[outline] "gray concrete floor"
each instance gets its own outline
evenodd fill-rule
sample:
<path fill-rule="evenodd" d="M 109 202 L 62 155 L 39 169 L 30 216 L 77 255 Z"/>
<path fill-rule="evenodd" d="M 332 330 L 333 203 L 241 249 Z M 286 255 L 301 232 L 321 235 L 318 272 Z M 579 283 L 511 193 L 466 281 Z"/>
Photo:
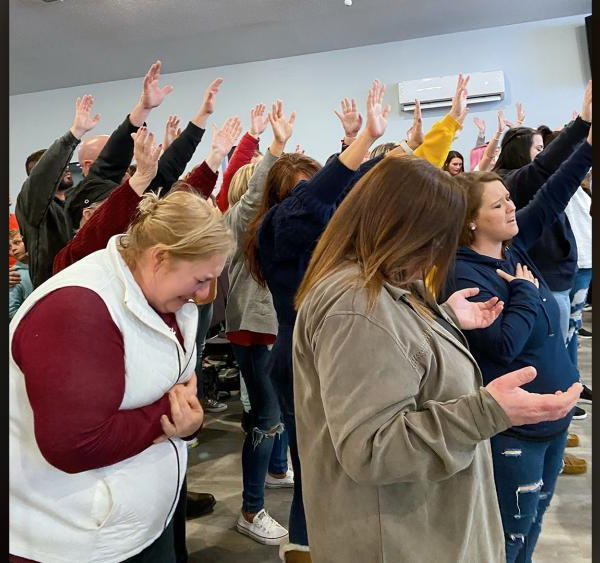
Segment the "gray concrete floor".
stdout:
<path fill-rule="evenodd" d="M 218 499 L 214 513 L 188 522 L 187 532 L 190 563 L 275 563 L 279 561 L 277 547 L 261 545 L 235 531 L 235 525 L 241 506 L 242 479 L 241 474 L 241 452 L 244 435 L 240 427 L 241 402 L 235 397 L 228 401 L 229 409 L 221 414 L 207 415 L 207 421 L 200 437 L 200 446 L 189 451 L 188 489 L 199 492 L 210 492 Z M 542 532 L 534 557 L 535 563 L 591 563 L 591 488 L 592 406 L 582 405 L 588 413 L 586 420 L 573 422 L 569 431 L 579 434 L 581 443 L 580 447 L 567 449 L 571 453 L 587 460 L 589 472 L 579 476 L 560 475 L 553 501 L 546 515 Z M 265 492 L 265 509 L 283 525 L 287 526 L 292 489 L 269 490 Z M 591 388 L 591 339 L 580 341 L 580 367 L 583 381 Z M 591 330 L 591 313 L 584 313 L 585 327 Z M 416 553 L 414 562 L 421 563 Z"/>

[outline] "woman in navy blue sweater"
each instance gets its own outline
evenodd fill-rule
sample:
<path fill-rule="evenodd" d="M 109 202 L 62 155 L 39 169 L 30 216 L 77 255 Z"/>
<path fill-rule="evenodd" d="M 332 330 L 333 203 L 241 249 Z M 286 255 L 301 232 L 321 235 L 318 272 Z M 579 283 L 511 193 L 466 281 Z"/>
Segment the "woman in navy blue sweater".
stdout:
<path fill-rule="evenodd" d="M 529 204 L 518 211 L 503 180 L 494 173 L 468 173 L 463 176 L 468 195 L 468 207 L 456 263 L 454 280 L 449 280 L 448 291 L 478 286 L 480 290 L 474 300 L 485 301 L 496 295 L 504 302 L 504 311 L 489 328 L 464 332 L 481 370 L 485 385 L 503 373 L 530 365 L 537 369 L 537 377 L 522 388 L 533 393 L 561 393 L 580 377 L 569 357 L 561 333 L 559 308 L 552 292 L 527 252 L 538 240 L 546 228 L 562 213 L 592 164 L 591 128 L 587 140 L 579 145 L 535 195 Z M 557 421 L 513 427 L 491 439 L 496 487 L 505 534 L 507 561 L 530 562 L 540 532 L 543 515 L 549 504 L 561 469 L 568 428 L 572 414 Z"/>
<path fill-rule="evenodd" d="M 294 492 L 289 521 L 289 544 L 282 546 L 287 560 L 310 561 L 301 485 L 301 473 L 297 447 L 294 412 L 292 366 L 292 336 L 296 315 L 293 298 L 301 282 L 318 239 L 327 225 L 340 201 L 355 182 L 382 158 L 374 159 L 360 166 L 369 147 L 385 132 L 389 107 L 382 104 L 385 87 L 376 80 L 368 93 L 366 127 L 349 147 L 320 170 L 315 166 L 316 162 L 301 155 L 282 155 L 269 174 L 262 207 L 250 227 L 245 249 L 249 269 L 258 282 L 269 287 L 279 322 L 277 339 L 271 353 L 269 370 L 278 394 L 285 426 L 288 432 L 290 452 L 294 471 Z"/>

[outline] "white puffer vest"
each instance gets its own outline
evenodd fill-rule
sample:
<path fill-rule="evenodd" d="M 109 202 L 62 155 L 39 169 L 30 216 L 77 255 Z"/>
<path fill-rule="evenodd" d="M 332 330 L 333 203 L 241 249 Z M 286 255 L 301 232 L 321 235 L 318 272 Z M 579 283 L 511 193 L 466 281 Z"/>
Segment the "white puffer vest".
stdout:
<path fill-rule="evenodd" d="M 123 334 L 126 378 L 124 397 L 119 409 L 131 409 L 150 404 L 161 398 L 175 383 L 187 381 L 194 371 L 196 359 L 197 306 L 187 303 L 175 314 L 184 339 L 185 353 L 173 332 L 149 305 L 117 249 L 117 236 L 111 239 L 106 249 L 94 253 L 54 276 L 35 290 L 23 304 L 10 324 L 9 396 L 10 412 L 10 553 L 45 563 L 120 562 L 138 553 L 158 538 L 172 518 L 186 471 L 187 453 L 185 443 L 178 438 L 152 445 L 138 455 L 107 467 L 69 475 L 49 464 L 40 453 L 34 435 L 33 413 L 27 396 L 23 374 L 12 357 L 12 338 L 20 321 L 36 302 L 54 290 L 68 286 L 85 287 L 97 293 L 105 303 L 113 320 Z"/>

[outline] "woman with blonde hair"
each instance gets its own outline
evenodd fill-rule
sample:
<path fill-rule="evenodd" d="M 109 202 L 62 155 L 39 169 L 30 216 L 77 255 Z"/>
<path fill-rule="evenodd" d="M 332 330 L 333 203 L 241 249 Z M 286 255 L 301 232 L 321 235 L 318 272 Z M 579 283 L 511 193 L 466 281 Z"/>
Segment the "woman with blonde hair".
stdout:
<path fill-rule="evenodd" d="M 281 422 L 281 414 L 275 389 L 267 368 L 270 353 L 269 348 L 276 340 L 278 324 L 270 292 L 253 279 L 244 259 L 244 244 L 250 224 L 259 209 L 266 187 L 267 176 L 282 155 L 286 144 L 292 134 L 296 113 L 285 116 L 282 102 L 277 100 L 268 116 L 274 138 L 263 158 L 257 164 L 247 164 L 239 169 L 231 180 L 228 193 L 229 207 L 224 219 L 236 237 L 237 245 L 229 266 L 229 290 L 226 308 L 226 335 L 230 342 L 246 386 L 250 403 L 250 426 L 242 448 L 242 472 L 243 480 L 242 507 L 236 523 L 236 530 L 263 544 L 278 545 L 287 539 L 288 533 L 264 508 L 264 487 L 293 487 L 293 474 L 287 467 L 287 435 Z"/>
<path fill-rule="evenodd" d="M 482 303 L 469 303 L 466 298 L 478 293 L 478 288 L 468 288 L 454 294 L 440 307 L 434 297 L 441 288 L 456 251 L 466 207 L 464 190 L 452 176 L 413 156 L 387 157 L 361 178 L 337 210 L 317 244 L 296 299 L 298 309 L 293 346 L 294 391 L 299 452 L 303 471 L 303 493 L 313 562 L 364 561 L 398 562 L 421 561 L 482 561 L 500 563 L 505 560 L 502 526 L 495 496 L 489 437 L 515 424 L 560 418 L 575 404 L 581 387 L 577 383 L 565 394 L 542 396 L 527 393 L 518 387 L 535 377 L 535 370 L 527 366 L 482 387 L 481 373 L 460 330 L 490 326 L 504 305 L 493 297 Z"/>
<path fill-rule="evenodd" d="M 193 301 L 205 298 L 233 249 L 233 238 L 218 211 L 199 195 L 176 190 L 160 200 L 153 192 L 143 196 L 137 215 L 125 234 L 112 236 L 106 248 L 88 256 L 50 278 L 30 295 L 10 324 L 9 392 L 10 396 L 10 553 L 21 558 L 47 563 L 66 561 L 149 561 L 174 563 L 173 516 L 188 463 L 185 439 L 194 437 L 203 422 L 203 412 L 196 396 L 195 373 L 197 308 Z"/>

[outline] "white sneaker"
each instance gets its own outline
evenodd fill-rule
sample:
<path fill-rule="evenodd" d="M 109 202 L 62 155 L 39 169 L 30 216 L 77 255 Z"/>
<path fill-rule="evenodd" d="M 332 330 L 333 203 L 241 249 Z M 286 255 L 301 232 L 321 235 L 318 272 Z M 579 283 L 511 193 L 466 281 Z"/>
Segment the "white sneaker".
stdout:
<path fill-rule="evenodd" d="M 288 538 L 288 531 L 274 519 L 263 509 L 256 514 L 252 523 L 248 522 L 241 513 L 239 516 L 236 525 L 237 531 L 250 537 L 261 544 L 270 545 L 278 545 Z"/>
<path fill-rule="evenodd" d="M 267 472 L 265 480 L 265 488 L 292 488 L 294 485 L 294 473 L 292 469 L 288 469 L 284 478 L 278 478 L 274 477 Z"/>

